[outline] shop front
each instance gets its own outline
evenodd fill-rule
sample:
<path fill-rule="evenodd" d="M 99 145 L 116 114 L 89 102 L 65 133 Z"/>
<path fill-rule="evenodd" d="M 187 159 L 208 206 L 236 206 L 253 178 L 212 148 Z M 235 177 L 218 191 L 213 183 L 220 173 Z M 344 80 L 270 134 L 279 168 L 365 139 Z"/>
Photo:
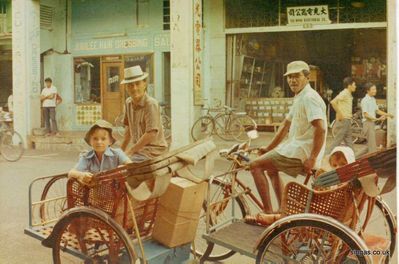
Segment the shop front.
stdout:
<path fill-rule="evenodd" d="M 283 75 L 287 64 L 294 60 L 305 60 L 311 67 L 310 84 L 325 100 L 326 104 L 344 88 L 342 82 L 345 77 L 352 77 L 357 84 L 357 90 L 354 96 L 354 107 L 358 106 L 358 101 L 365 96 L 364 83 L 371 82 L 376 83 L 378 91 L 377 96 L 378 102 L 383 108 L 387 107 L 387 21 L 385 1 L 336 1 L 330 0 L 308 1 L 281 0 L 278 5 L 272 5 L 271 1 L 251 1 L 256 3 L 246 4 L 242 1 L 233 1 L 225 4 L 226 18 L 225 26 L 226 40 L 227 73 L 226 102 L 237 108 L 244 109 L 261 125 L 268 125 L 283 121 L 285 114 L 289 111 L 293 95 Z M 331 122 L 335 117 L 331 110 L 328 115 Z"/>
<path fill-rule="evenodd" d="M 120 83 L 123 79 L 124 69 L 139 64 L 143 70 L 149 73 L 147 92 L 161 102 L 170 103 L 170 81 L 167 75 L 170 71 L 170 50 L 169 46 L 170 38 L 167 25 L 169 10 L 168 1 L 159 2 L 155 1 L 144 1 L 139 3 L 129 0 L 123 0 L 117 5 L 109 1 L 74 1 L 67 3 L 66 17 L 60 17 L 54 30 L 50 33 L 42 31 L 42 51 L 45 44 L 52 43 L 43 54 L 43 78 L 52 77 L 55 85 L 63 98 L 63 102 L 57 109 L 57 119 L 60 129 L 66 131 L 84 130 L 98 119 L 104 119 L 114 124 L 117 117 L 123 115 L 125 101 L 127 97 L 124 87 Z M 55 6 L 56 11 L 62 12 L 63 5 Z M 66 41 L 50 42 L 54 39 L 66 40 Z"/>

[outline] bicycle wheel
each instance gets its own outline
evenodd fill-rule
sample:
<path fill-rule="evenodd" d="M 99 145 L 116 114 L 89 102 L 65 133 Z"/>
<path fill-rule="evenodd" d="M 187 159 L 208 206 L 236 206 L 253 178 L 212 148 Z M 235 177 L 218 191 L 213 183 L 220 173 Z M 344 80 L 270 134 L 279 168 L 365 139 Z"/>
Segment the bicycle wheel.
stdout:
<path fill-rule="evenodd" d="M 368 223 L 363 233 L 366 235 L 371 235 L 382 239 L 386 241 L 390 241 L 390 257 L 392 257 L 394 253 L 396 245 L 396 220 L 393 214 L 387 205 L 379 195 L 375 201 L 374 207 Z M 367 210 L 363 210 L 360 216 L 359 223 L 364 223 L 365 218 L 366 216 Z M 385 263 L 389 263 L 390 259 L 386 257 Z"/>
<path fill-rule="evenodd" d="M 118 135 L 123 136 L 124 136 L 125 130 L 125 126 L 123 122 L 124 120 L 124 114 L 122 113 L 115 118 L 114 123 L 114 129 L 117 133 Z"/>
<path fill-rule="evenodd" d="M 234 125 L 233 122 L 233 118 L 234 118 L 232 114 L 220 114 L 215 117 L 215 130 L 217 135 L 222 139 L 227 141 L 231 141 L 235 139 L 234 138 L 232 134 L 232 129 L 240 129 L 240 128 Z"/>
<path fill-rule="evenodd" d="M 40 216 L 42 223 L 44 223 L 53 220 L 57 220 L 66 209 L 67 204 L 66 195 L 66 186 L 68 178 L 66 173 L 61 175 L 58 175 L 50 179 L 46 184 L 41 195 L 40 201 L 44 202 L 40 206 Z"/>
<path fill-rule="evenodd" d="M 164 114 L 162 115 L 161 116 L 161 120 L 164 131 L 164 135 L 166 139 L 169 139 L 171 136 L 171 122 L 170 117 Z"/>
<path fill-rule="evenodd" d="M 97 209 L 81 207 L 72 209 L 58 222 L 49 238 L 43 241 L 44 245 L 51 245 L 53 249 L 53 263 L 57 264 L 64 263 L 78 263 L 83 260 L 83 263 L 110 263 L 114 264 L 125 263 L 135 263 L 136 259 L 134 252 L 133 245 L 126 232 L 110 217 L 105 213 Z M 66 256 L 64 252 L 71 253 L 78 258 L 73 259 L 71 255 Z"/>
<path fill-rule="evenodd" d="M 208 137 L 212 135 L 214 128 L 213 118 L 207 116 L 203 116 L 198 119 L 194 124 L 191 130 L 191 135 L 194 141 L 197 141 Z"/>
<path fill-rule="evenodd" d="M 198 257 L 202 257 L 205 251 L 209 248 L 212 252 L 206 260 L 211 261 L 218 261 L 226 259 L 235 254 L 236 252 L 217 245 L 209 244 L 201 237 L 206 231 L 206 219 L 207 203 L 204 201 L 197 229 L 195 241 L 195 253 Z M 210 225 L 213 226 L 226 220 L 231 217 L 233 205 L 236 212 L 236 217 L 240 218 L 244 218 L 246 214 L 246 211 L 243 199 L 236 196 L 234 206 L 231 200 L 226 200 L 226 202 L 216 204 L 211 213 Z M 223 200 L 223 199 L 231 196 L 231 185 L 218 180 L 214 180 L 209 190 L 212 203 Z"/>
<path fill-rule="evenodd" d="M 351 128 L 353 143 L 357 143 L 362 136 L 362 124 L 358 121 L 354 119 L 352 119 L 351 122 Z"/>
<path fill-rule="evenodd" d="M 250 117 L 247 115 L 237 115 L 233 120 L 229 128 L 230 133 L 233 137 L 235 139 L 238 141 L 244 141 L 248 140 L 247 132 L 257 129 L 257 125 L 255 121 Z"/>
<path fill-rule="evenodd" d="M 281 219 L 268 228 L 269 232 L 265 236 L 260 245 L 256 260 L 256 264 L 265 263 L 362 263 L 369 263 L 369 256 L 362 254 L 368 250 L 366 246 L 362 240 L 355 232 L 336 220 L 323 216 L 311 214 L 298 214 Z"/>
<path fill-rule="evenodd" d="M 23 142 L 22 137 L 20 134 L 15 131 L 11 130 L 7 130 L 5 131 L 4 131 L 1 137 L 0 148 L 1 153 L 4 158 L 8 161 L 14 162 L 15 161 L 19 160 L 23 154 L 24 150 Z"/>

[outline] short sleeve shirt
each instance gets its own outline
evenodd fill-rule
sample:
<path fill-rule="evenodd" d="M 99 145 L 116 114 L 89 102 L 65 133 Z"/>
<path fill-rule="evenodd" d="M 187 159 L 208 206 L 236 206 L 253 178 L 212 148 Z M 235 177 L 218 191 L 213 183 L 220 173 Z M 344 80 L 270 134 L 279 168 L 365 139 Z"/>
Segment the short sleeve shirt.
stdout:
<path fill-rule="evenodd" d="M 125 153 L 120 149 L 108 147 L 103 154 L 101 162 L 98 159 L 96 155 L 94 150 L 91 150 L 86 153 L 82 154 L 81 155 L 78 162 L 74 167 L 77 171 L 86 172 L 96 173 L 109 170 L 116 168 L 120 165 L 126 164 L 129 159 Z"/>
<path fill-rule="evenodd" d="M 51 86 L 50 88 L 44 87 L 41 93 L 42 96 L 47 96 L 53 94 L 57 94 L 57 90 L 55 86 Z M 55 95 L 53 99 L 45 99 L 42 104 L 43 107 L 56 107 L 56 97 Z"/>
<path fill-rule="evenodd" d="M 156 137 L 154 141 L 147 145 L 141 150 L 137 153 L 145 156 L 149 158 L 153 158 L 162 154 L 167 151 L 168 147 L 164 134 L 163 127 L 162 128 L 160 109 L 158 102 L 153 98 L 145 94 L 138 104 L 133 104 L 133 100 L 129 97 L 126 101 L 125 108 L 125 113 L 124 124 L 129 127 L 132 143 L 136 144 L 141 137 L 147 132 L 153 131 L 157 131 Z"/>
<path fill-rule="evenodd" d="M 351 93 L 348 89 L 344 89 L 333 99 L 338 103 L 338 107 L 341 111 L 343 115 L 344 119 L 351 119 L 352 117 L 352 113 L 353 97 Z"/>
<path fill-rule="evenodd" d="M 375 98 L 370 96 L 367 93 L 366 95 L 361 101 L 361 105 L 363 118 L 363 122 L 367 120 L 366 119 L 364 116 L 365 111 L 367 114 L 373 118 L 376 118 L 376 111 L 379 109 Z"/>
<path fill-rule="evenodd" d="M 299 159 L 303 162 L 309 158 L 313 147 L 314 133 L 315 129 L 311 123 L 313 121 L 319 119 L 323 121 L 324 127 L 327 130 L 326 106 L 323 100 L 317 92 L 308 84 L 303 89 L 299 94 L 295 96 L 291 109 L 286 118 L 291 124 L 287 140 L 283 142 L 275 149 L 279 154 L 289 158 L 294 158 Z M 327 135 L 327 133 L 325 133 L 324 143 L 320 152 L 316 160 L 315 168 L 320 167 L 321 161 L 324 154 Z"/>

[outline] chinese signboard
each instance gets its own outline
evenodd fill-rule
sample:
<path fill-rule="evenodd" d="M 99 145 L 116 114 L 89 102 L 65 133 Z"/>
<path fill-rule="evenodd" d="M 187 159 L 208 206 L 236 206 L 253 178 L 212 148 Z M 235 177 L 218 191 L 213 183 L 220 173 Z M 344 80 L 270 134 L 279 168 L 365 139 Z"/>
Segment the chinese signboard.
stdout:
<path fill-rule="evenodd" d="M 295 25 L 316 24 L 331 24 L 329 17 L 328 5 L 318 5 L 316 6 L 311 6 L 291 7 L 287 7 L 288 25 Z"/>
<path fill-rule="evenodd" d="M 201 72 L 202 66 L 202 40 L 203 42 L 202 33 L 202 5 L 201 0 L 195 0 L 194 3 L 194 68 L 193 72 L 194 76 L 194 105 L 203 105 L 202 94 L 202 76 Z"/>

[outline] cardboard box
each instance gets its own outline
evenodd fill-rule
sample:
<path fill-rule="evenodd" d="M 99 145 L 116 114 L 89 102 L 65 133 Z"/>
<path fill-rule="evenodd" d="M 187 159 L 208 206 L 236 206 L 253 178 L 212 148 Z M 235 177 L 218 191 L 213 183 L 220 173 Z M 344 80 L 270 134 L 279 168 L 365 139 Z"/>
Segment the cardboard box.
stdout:
<path fill-rule="evenodd" d="M 206 182 L 198 184 L 183 178 L 176 177 L 171 179 L 171 182 L 166 192 L 160 197 L 157 214 L 155 219 L 153 233 L 152 235 L 153 239 L 168 247 L 174 247 L 192 242 L 195 238 L 197 228 L 207 186 Z"/>

